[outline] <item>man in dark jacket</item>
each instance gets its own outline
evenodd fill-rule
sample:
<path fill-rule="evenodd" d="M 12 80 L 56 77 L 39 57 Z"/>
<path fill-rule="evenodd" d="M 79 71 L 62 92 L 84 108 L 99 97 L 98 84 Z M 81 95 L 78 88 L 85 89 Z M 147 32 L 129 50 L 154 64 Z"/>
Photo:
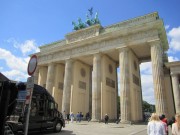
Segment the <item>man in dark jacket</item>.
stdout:
<path fill-rule="evenodd" d="M 105 124 L 108 124 L 109 116 L 106 114 L 104 118 L 105 120 Z"/>

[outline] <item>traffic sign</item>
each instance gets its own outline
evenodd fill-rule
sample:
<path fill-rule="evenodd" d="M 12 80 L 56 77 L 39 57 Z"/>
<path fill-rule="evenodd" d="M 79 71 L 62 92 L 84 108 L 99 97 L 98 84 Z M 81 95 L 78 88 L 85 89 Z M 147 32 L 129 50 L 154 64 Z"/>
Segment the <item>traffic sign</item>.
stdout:
<path fill-rule="evenodd" d="M 31 56 L 30 61 L 29 61 L 27 70 L 29 75 L 32 76 L 34 73 L 36 69 L 37 65 L 37 57 L 38 56 L 35 55 Z"/>

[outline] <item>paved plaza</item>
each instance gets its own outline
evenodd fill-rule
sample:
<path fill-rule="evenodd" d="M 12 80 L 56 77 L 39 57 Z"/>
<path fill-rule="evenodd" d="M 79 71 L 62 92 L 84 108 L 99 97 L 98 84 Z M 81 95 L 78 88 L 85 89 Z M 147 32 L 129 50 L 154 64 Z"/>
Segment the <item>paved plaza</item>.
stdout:
<path fill-rule="evenodd" d="M 76 122 L 72 123 L 66 124 L 66 127 L 62 129 L 63 130 L 59 133 L 48 132 L 44 133 L 37 133 L 36 135 L 147 135 L 147 124 L 144 123 L 140 124 L 131 124 L 133 125 L 127 124 L 121 124 L 112 123 L 106 124 L 102 123 L 92 122 L 83 121 L 80 123 L 78 122 L 77 124 Z M 171 129 L 169 126 L 169 135 L 171 135 Z M 34 133 L 32 134 L 35 135 Z"/>
<path fill-rule="evenodd" d="M 74 123 L 66 124 L 66 128 L 63 129 L 61 133 L 61 135 L 136 135 L 140 134 L 142 132 L 143 134 L 146 133 L 146 126 L 145 124 L 141 125 L 134 125 L 124 124 L 108 123 L 110 124 L 99 123 L 89 122 L 91 123 L 86 122 L 82 122 L 80 123 Z"/>
<path fill-rule="evenodd" d="M 66 124 L 66 127 L 62 129 L 62 132 L 58 133 L 44 133 L 44 135 L 78 135 L 145 135 L 146 133 L 146 126 L 148 125 L 144 124 L 134 125 L 135 124 L 129 125 L 131 124 L 119 124 L 113 123 L 105 124 L 103 123 L 89 122 L 84 121 L 79 123 L 75 123 L 77 122 Z M 38 135 L 40 135 L 39 133 Z"/>

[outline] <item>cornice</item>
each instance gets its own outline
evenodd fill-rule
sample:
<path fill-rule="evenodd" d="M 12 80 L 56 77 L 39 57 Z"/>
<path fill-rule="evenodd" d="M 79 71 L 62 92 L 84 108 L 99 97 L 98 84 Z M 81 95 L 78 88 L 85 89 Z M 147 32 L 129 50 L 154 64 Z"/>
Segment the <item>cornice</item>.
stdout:
<path fill-rule="evenodd" d="M 84 31 L 94 28 L 92 27 L 101 28 L 99 32 L 99 36 L 98 37 L 101 35 L 103 35 L 110 34 L 115 32 L 120 31 L 123 29 L 127 29 L 126 31 L 128 31 L 128 30 L 128 26 L 129 28 L 134 27 L 139 25 L 142 26 L 142 24 L 150 23 L 151 22 L 156 21 L 159 17 L 157 12 L 154 12 L 146 15 L 131 19 L 115 24 L 105 27 L 104 28 L 99 25 L 95 25 L 84 29 L 72 32 L 66 35 L 66 37 L 70 35 L 78 34 L 82 32 L 83 31 Z M 51 49 L 61 46 L 61 47 L 63 46 L 67 46 L 66 39 L 64 39 L 59 41 L 58 41 L 50 43 L 51 44 L 46 44 L 42 46 L 39 47 L 41 51 L 45 51 Z M 131 30 L 130 30 L 131 32 L 133 31 Z"/>
<path fill-rule="evenodd" d="M 165 63 L 165 65 L 167 68 L 176 67 L 180 67 L 180 61 L 177 61 L 173 62 L 169 62 Z"/>

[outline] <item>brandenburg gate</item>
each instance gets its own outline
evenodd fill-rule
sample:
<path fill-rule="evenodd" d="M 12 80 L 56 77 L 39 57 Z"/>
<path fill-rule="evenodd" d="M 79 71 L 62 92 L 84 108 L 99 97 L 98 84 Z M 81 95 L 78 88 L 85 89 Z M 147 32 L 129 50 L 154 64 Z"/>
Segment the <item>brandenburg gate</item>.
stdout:
<path fill-rule="evenodd" d="M 120 103 L 121 123 L 127 123 L 131 121 L 137 122 L 143 120 L 142 103 L 142 94 L 140 74 L 140 69 L 139 65 L 144 62 L 152 61 L 152 70 L 154 87 L 154 91 L 156 112 L 159 114 L 164 114 L 168 117 L 174 116 L 175 112 L 174 102 L 171 81 L 170 71 L 163 63 L 168 62 L 166 52 L 169 48 L 167 40 L 166 33 L 162 19 L 159 16 L 157 12 L 149 14 L 125 21 L 105 27 L 103 27 L 99 24 L 93 25 L 89 27 L 72 32 L 65 35 L 65 39 L 45 45 L 40 47 L 40 52 L 37 53 L 38 59 L 38 67 L 35 74 L 35 82 L 40 85 L 46 88 L 55 99 L 58 104 L 58 109 L 67 113 L 74 113 L 81 112 L 84 114 L 90 112 L 92 116 L 92 121 L 98 121 L 103 119 L 105 114 L 109 115 L 110 119 L 117 119 L 117 104 L 118 94 L 120 95 Z M 120 69 L 120 93 L 118 93 L 117 69 L 118 65 Z"/>

